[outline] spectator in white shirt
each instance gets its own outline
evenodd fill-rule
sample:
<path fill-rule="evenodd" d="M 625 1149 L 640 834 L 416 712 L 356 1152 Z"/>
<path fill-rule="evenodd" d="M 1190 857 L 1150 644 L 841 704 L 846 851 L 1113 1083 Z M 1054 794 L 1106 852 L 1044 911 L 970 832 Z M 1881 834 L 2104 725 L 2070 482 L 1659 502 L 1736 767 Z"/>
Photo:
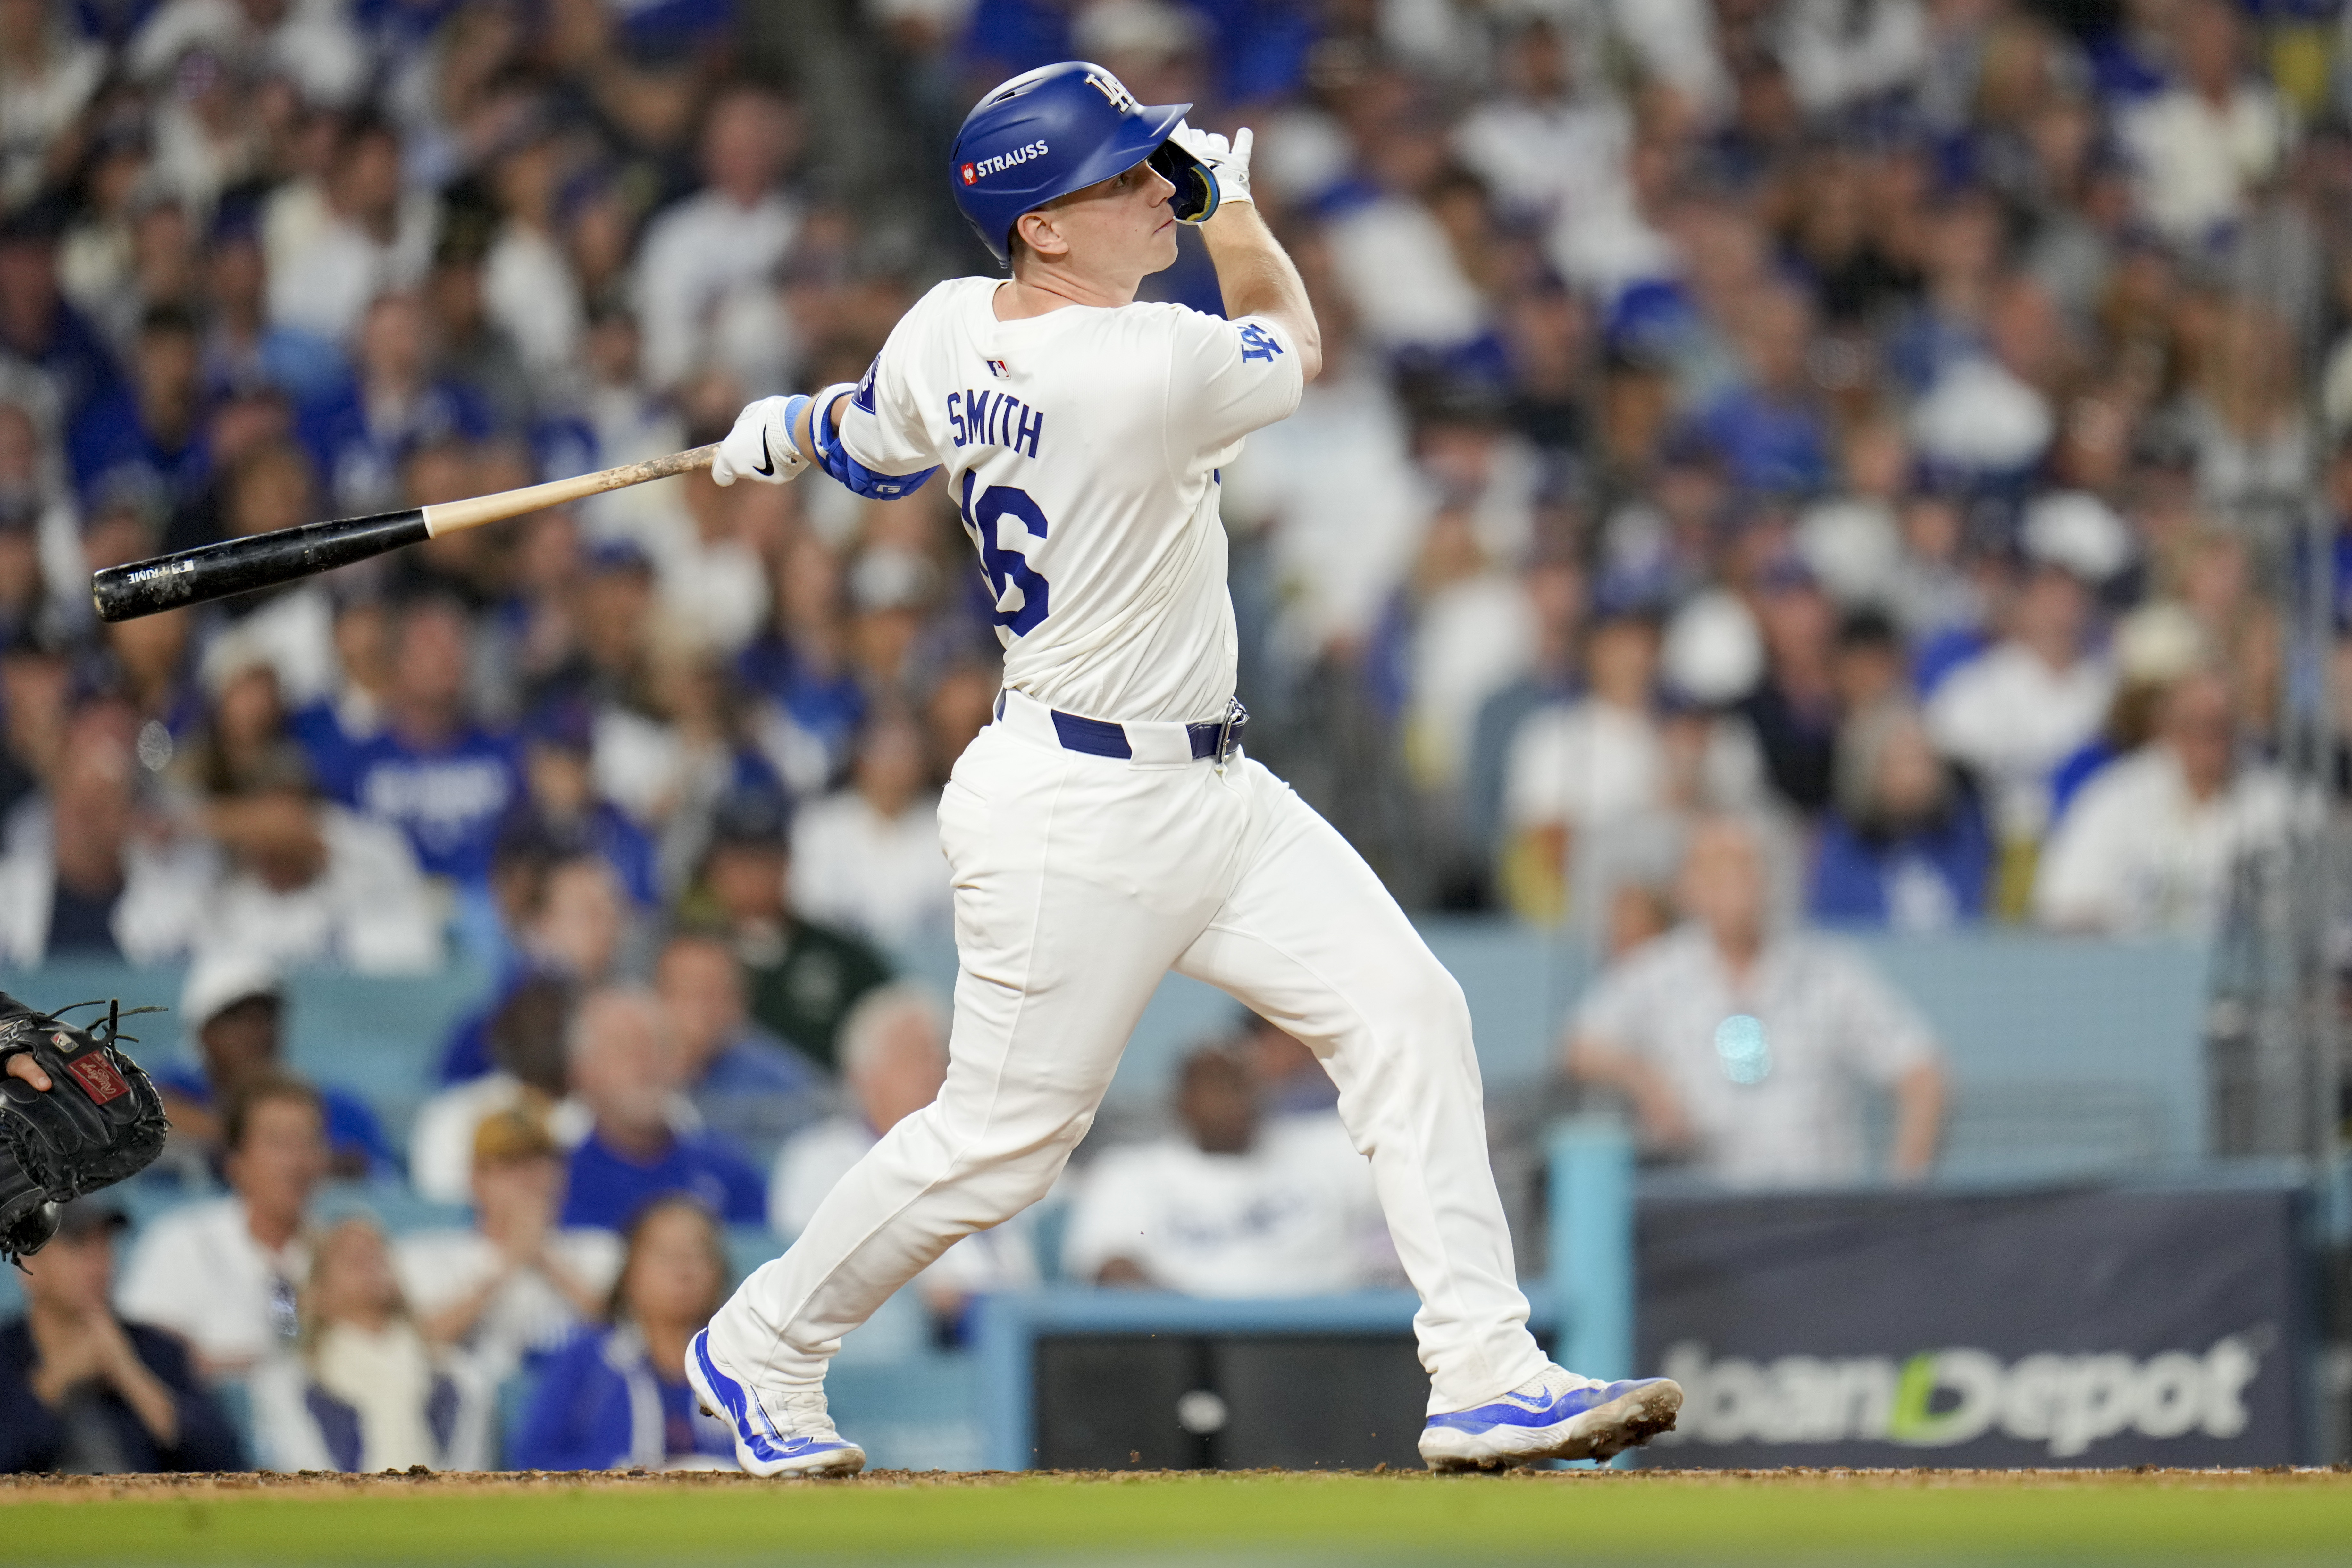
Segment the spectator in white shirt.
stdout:
<path fill-rule="evenodd" d="M 269 312 L 274 322 L 341 342 L 356 329 L 370 303 L 383 293 L 413 287 L 429 270 L 438 224 L 437 204 L 430 193 L 404 191 L 399 136 L 387 123 L 362 116 L 343 131 L 331 176 L 324 183 L 325 220 L 286 252 L 270 255 Z"/>
<path fill-rule="evenodd" d="M 2037 920 L 2053 927 L 2121 936 L 2211 935 L 2225 911 L 2231 873 L 2241 855 L 2280 843 L 2287 824 L 2290 800 L 2284 780 L 2266 768 L 2242 765 L 2233 697 L 2228 680 L 2214 672 L 2198 672 L 2180 679 L 2165 694 L 2157 737 L 2138 750 L 2107 766 L 2087 782 L 2051 835 L 2038 869 L 2033 903 Z"/>
<path fill-rule="evenodd" d="M 1895 1103 L 1891 1175 L 1916 1179 L 1930 1166 L 1937 1145 L 1946 1091 L 1937 1045 L 1923 1019 L 1847 950 L 1815 936 L 1771 930 L 1762 841 L 1750 822 L 1723 815 L 1694 828 L 1677 892 L 1687 924 L 1635 949 L 1601 977 L 1577 1010 L 1570 1027 L 1568 1069 L 1578 1081 L 1626 1096 L 1646 1145 L 1726 1182 L 1746 1186 L 1823 1184 L 1856 1180 L 1866 1175 L 1860 1086 L 1890 1091 Z"/>
<path fill-rule="evenodd" d="M 2237 7 L 2224 0 L 2189 0 L 2177 16 L 2173 41 L 2179 79 L 2172 87 L 2122 114 L 2119 129 L 2123 141 L 2137 169 L 2139 204 L 2147 219 L 2170 239 L 2193 245 L 2206 242 L 2238 214 L 2245 193 L 2273 172 L 2290 143 L 2293 128 L 2286 108 L 2272 87 L 2242 71 L 2242 28 Z"/>
<path fill-rule="evenodd" d="M 1277 1297 L 1343 1291 L 1388 1281 L 1397 1271 L 1368 1160 L 1353 1147 L 1335 1111 L 1262 1122 L 1256 1084 L 1245 1060 L 1227 1048 L 1213 1046 L 1194 1052 L 1181 1068 L 1175 1107 L 1182 1132 L 1150 1143 L 1108 1150 L 1084 1174 L 1065 1241 L 1065 1269 L 1072 1277 L 1105 1285 L 1148 1287 L 1215 1298 Z"/>
<path fill-rule="evenodd" d="M 2033 843 L 2046 829 L 2051 810 L 2050 779 L 2053 769 L 2098 733 L 2115 690 L 2116 675 L 2108 660 L 2090 646 L 2091 597 L 2087 584 L 2064 564 L 2045 560 L 2032 565 L 2010 608 L 2007 634 L 2001 642 L 1957 668 L 1937 687 L 1926 708 L 1930 733 L 1945 754 L 1972 768 L 1989 789 L 1998 836 L 2009 844 Z"/>
<path fill-rule="evenodd" d="M 792 890 L 794 905 L 810 918 L 846 928 L 887 946 L 903 950 L 921 937 L 946 933 L 952 915 L 951 885 L 938 834 L 938 792 L 929 788 L 925 737 L 910 716 L 887 711 L 869 720 L 857 744 L 851 786 L 800 810 L 793 827 Z"/>
<path fill-rule="evenodd" d="M 310 1086 L 290 1078 L 273 1078 L 250 1086 L 228 1112 L 223 1130 L 230 1196 L 174 1209 L 153 1221 L 141 1237 L 118 1291 L 117 1306 L 124 1317 L 172 1330 L 188 1343 L 208 1376 L 237 1376 L 281 1347 L 298 1333 L 297 1286 L 310 1270 L 309 1203 L 327 1170 L 329 1155 L 320 1099 Z"/>
<path fill-rule="evenodd" d="M 747 86 L 730 90 L 713 105 L 702 136 L 701 164 L 707 188 L 660 214 L 648 229 L 636 267 L 636 308 L 643 328 L 645 372 L 656 386 L 673 386 L 716 351 L 709 329 L 736 291 L 763 287 L 790 249 L 802 224 L 799 204 L 775 187 L 798 143 L 797 120 L 788 105 L 765 89 Z"/>
<path fill-rule="evenodd" d="M 936 1000 L 921 987 L 900 982 L 872 990 L 851 1009 L 841 1029 L 840 1061 L 851 1110 L 808 1127 L 783 1144 L 770 1180 L 768 1217 L 771 1228 L 786 1237 L 797 1237 L 840 1177 L 895 1125 L 935 1099 L 947 1072 L 947 1019 Z M 953 1323 L 972 1294 L 1034 1284 L 1038 1274 L 1026 1228 L 1018 1218 L 1002 1227 L 973 1233 L 955 1242 L 914 1281 L 928 1307 L 943 1322 Z"/>
<path fill-rule="evenodd" d="M 1585 662 L 1587 694 L 1573 702 L 1539 710 L 1524 720 L 1509 748 L 1505 784 L 1505 816 L 1532 861 L 1565 874 L 1579 835 L 1660 805 L 1665 767 L 1654 693 L 1659 648 L 1658 624 L 1646 614 L 1619 610 L 1597 619 L 1588 634 Z"/>
<path fill-rule="evenodd" d="M 206 929 L 241 950 L 282 967 L 329 964 L 372 975 L 416 973 L 434 968 L 443 956 L 440 924 L 427 886 L 405 837 L 395 828 L 315 798 L 299 757 L 273 758 L 268 771 L 234 799 L 215 807 L 214 822 L 228 852 L 228 863 L 207 902 Z"/>
<path fill-rule="evenodd" d="M 214 865 L 206 845 L 142 831 L 142 770 L 132 751 L 138 716 L 120 700 L 100 697 L 85 705 L 68 720 L 46 790 L 19 808 L 10 821 L 5 856 L 0 856 L 0 960 L 26 967 L 66 954 L 122 958 L 140 965 L 163 961 L 185 952 L 202 925 Z"/>
<path fill-rule="evenodd" d="M 621 1262 L 620 1240 L 607 1229 L 556 1227 L 563 1175 L 562 1154 L 540 1115 L 526 1110 L 509 1110 L 486 1118 L 475 1129 L 470 1187 L 474 1214 L 473 1227 L 417 1232 L 400 1239 L 394 1252 L 402 1287 L 429 1339 L 464 1347 L 487 1378 L 509 1376 L 531 1356 L 555 1349 L 581 1324 L 601 1319 Z"/>
<path fill-rule="evenodd" d="M 1598 209 L 1621 207 L 1631 199 L 1624 187 L 1626 154 L 1633 138 L 1632 116 L 1612 94 L 1577 92 L 1576 57 L 1558 21 L 1537 15 L 1514 23 L 1496 60 L 1504 91 L 1472 109 L 1454 131 L 1454 147 L 1465 163 L 1485 179 L 1498 199 L 1519 214 L 1548 221 L 1562 212 L 1581 217 Z"/>

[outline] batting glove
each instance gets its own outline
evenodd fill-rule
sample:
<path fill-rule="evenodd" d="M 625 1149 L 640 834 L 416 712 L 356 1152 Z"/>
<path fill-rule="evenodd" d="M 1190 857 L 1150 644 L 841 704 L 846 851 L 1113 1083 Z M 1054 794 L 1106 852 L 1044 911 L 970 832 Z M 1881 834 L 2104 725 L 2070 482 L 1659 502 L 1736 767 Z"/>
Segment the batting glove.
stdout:
<path fill-rule="evenodd" d="M 1171 200 L 1171 209 L 1181 221 L 1196 224 L 1206 221 L 1224 201 L 1250 203 L 1249 163 L 1255 134 L 1248 127 L 1238 130 L 1233 139 L 1180 123 L 1169 140 L 1182 154 L 1177 172 L 1163 167 L 1160 172 L 1179 186 L 1178 195 Z M 1178 174 L 1191 175 L 1198 183 L 1194 190 L 1187 191 L 1188 182 Z"/>
<path fill-rule="evenodd" d="M 781 485 L 795 478 L 810 463 L 797 446 L 791 433 L 801 407 L 810 401 L 804 394 L 763 398 L 746 406 L 722 443 L 709 470 L 714 482 L 722 486 L 731 486 L 739 477 L 751 477 L 768 484 Z"/>

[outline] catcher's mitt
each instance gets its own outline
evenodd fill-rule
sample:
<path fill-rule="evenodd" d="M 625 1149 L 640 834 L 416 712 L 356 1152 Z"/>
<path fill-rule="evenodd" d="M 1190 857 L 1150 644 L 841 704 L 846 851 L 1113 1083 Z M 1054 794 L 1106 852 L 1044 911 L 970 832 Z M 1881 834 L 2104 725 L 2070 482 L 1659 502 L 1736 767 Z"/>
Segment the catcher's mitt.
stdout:
<path fill-rule="evenodd" d="M 102 1034 L 71 1025 L 0 992 L 0 1068 L 18 1054 L 30 1054 L 52 1082 L 49 1092 L 37 1091 L 17 1078 L 0 1073 L 0 1257 L 12 1260 L 38 1250 L 55 1231 L 56 1206 L 125 1179 L 152 1163 L 163 1148 L 169 1125 L 157 1092 L 144 1071 L 119 1048 L 120 1006 L 110 1006 Z"/>

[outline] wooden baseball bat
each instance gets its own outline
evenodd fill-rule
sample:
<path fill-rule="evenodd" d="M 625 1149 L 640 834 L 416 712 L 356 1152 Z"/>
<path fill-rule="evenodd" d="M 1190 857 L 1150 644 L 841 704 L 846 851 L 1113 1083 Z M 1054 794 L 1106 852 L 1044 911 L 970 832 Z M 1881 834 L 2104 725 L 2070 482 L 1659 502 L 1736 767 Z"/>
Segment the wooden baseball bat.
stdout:
<path fill-rule="evenodd" d="M 362 560 L 394 549 L 621 488 L 709 466 L 719 449 L 714 444 L 603 471 L 488 495 L 380 514 L 307 524 L 263 534 L 246 536 L 99 570 L 92 577 L 93 600 L 100 621 L 115 622 L 274 586 Z"/>

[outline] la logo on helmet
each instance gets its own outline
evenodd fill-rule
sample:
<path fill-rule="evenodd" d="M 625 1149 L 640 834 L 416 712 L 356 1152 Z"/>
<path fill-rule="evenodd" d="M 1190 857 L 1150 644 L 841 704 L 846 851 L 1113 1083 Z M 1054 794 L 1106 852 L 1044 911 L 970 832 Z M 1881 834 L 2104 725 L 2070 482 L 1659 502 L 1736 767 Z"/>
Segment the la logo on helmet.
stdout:
<path fill-rule="evenodd" d="M 1140 105 L 1129 89 L 1116 78 L 1106 74 L 1089 71 L 1084 80 L 1100 91 L 1120 114 L 1130 116 L 1141 113 Z"/>

